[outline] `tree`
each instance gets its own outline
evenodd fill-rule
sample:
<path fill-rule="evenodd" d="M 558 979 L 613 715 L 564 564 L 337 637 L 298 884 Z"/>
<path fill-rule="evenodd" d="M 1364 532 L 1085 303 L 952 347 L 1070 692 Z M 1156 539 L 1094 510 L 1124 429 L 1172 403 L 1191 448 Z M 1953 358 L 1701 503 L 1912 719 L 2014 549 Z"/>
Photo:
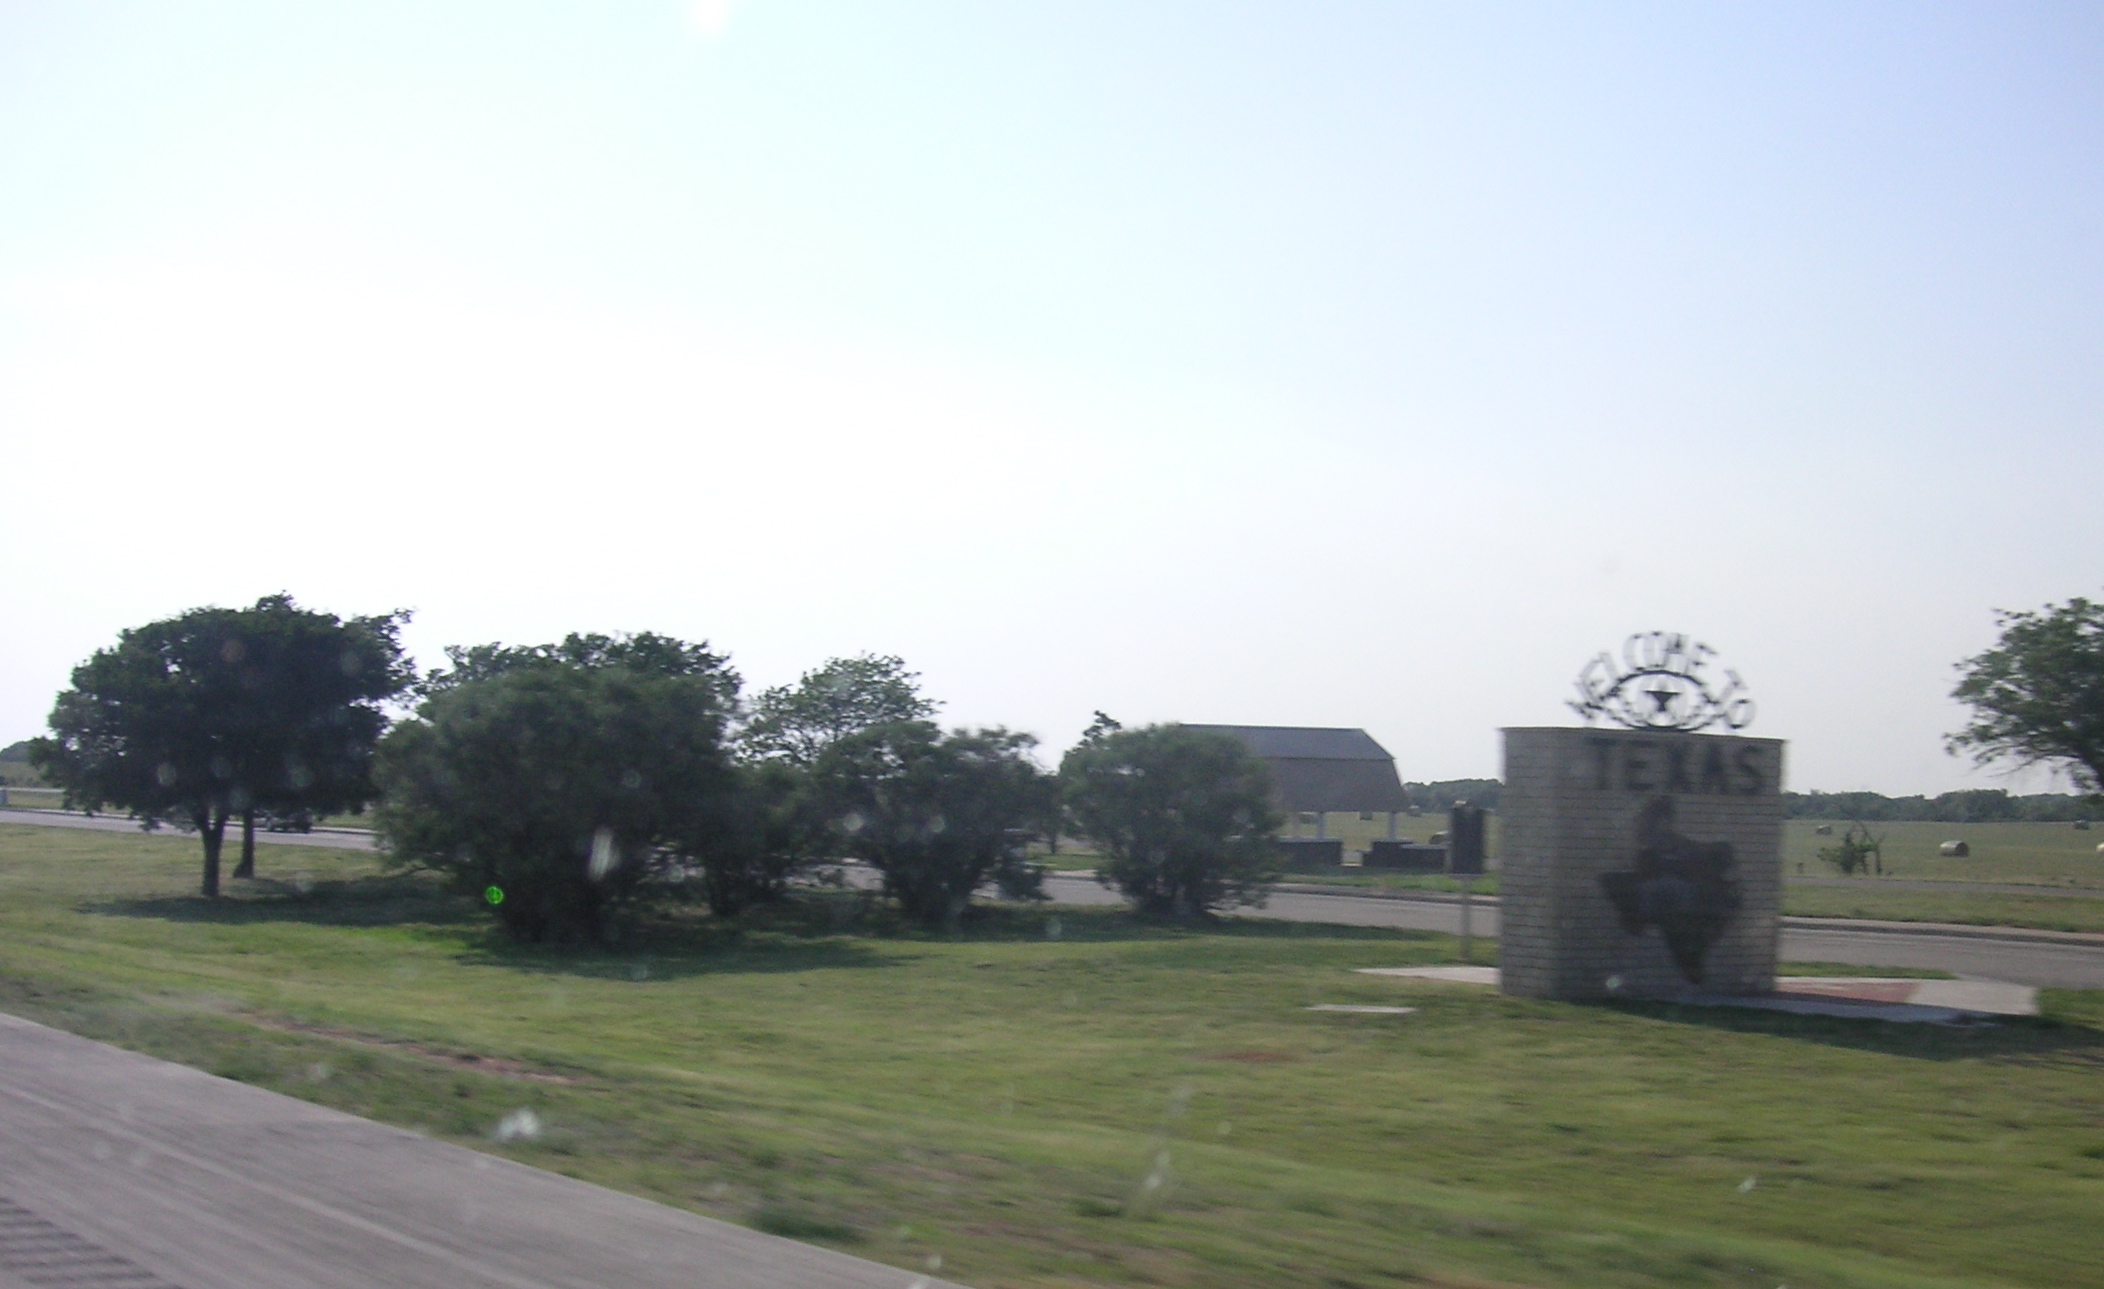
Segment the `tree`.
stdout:
<path fill-rule="evenodd" d="M 411 678 L 398 638 L 406 612 L 348 620 L 298 607 L 289 595 L 264 596 L 250 609 L 203 608 L 125 631 L 115 647 L 99 651 L 73 672 L 71 687 L 58 696 L 49 722 L 54 736 L 33 741 L 30 758 L 76 808 L 122 808 L 150 828 L 171 819 L 200 833 L 204 850 L 203 894 L 219 895 L 222 839 L 229 819 L 243 820 L 243 876 L 253 871 L 253 823 L 258 816 L 295 817 L 355 808 L 372 799 L 371 757 L 387 719 L 381 705 L 402 692 Z"/>
<path fill-rule="evenodd" d="M 954 927 L 962 919 L 973 893 L 991 879 L 1011 898 L 1038 896 L 1043 875 L 1023 858 L 1022 845 L 1056 788 L 1028 756 L 1034 737 L 997 728 L 945 733 L 927 720 L 888 722 L 841 738 L 819 754 L 812 769 L 813 801 L 826 829 L 847 852 L 872 864 L 882 875 L 885 892 L 896 899 L 907 916 L 925 925 Z"/>
<path fill-rule="evenodd" d="M 1284 819 L 1272 806 L 1268 768 L 1231 736 L 1168 724 L 1127 730 L 1100 712 L 1078 745 L 1064 756 L 1059 774 L 1067 807 L 1078 831 L 1097 845 L 1105 858 L 1096 875 L 1101 884 L 1119 889 L 1143 915 L 1193 919 L 1231 904 L 1259 904 L 1279 872 L 1274 836 Z"/>
<path fill-rule="evenodd" d="M 1951 752 L 1970 750 L 1980 765 L 2007 758 L 2020 765 L 2051 764 L 2066 768 L 2080 791 L 2104 795 L 2104 605 L 2078 597 L 2064 604 L 2035 611 L 1997 613 L 2001 637 L 1996 647 L 1957 664 L 1962 676 L 1952 695 L 1972 708 L 1970 724 L 1947 740 Z"/>
<path fill-rule="evenodd" d="M 752 714 L 740 737 L 746 751 L 754 759 L 777 759 L 808 769 L 828 746 L 854 734 L 888 723 L 926 720 L 938 706 L 918 694 L 918 673 L 909 672 L 901 658 L 863 654 L 854 658 L 833 658 L 817 669 L 805 673 L 795 685 L 765 689 L 752 702 Z"/>
<path fill-rule="evenodd" d="M 375 821 L 395 863 L 446 873 L 459 887 L 483 893 L 502 925 L 520 941 L 592 941 L 607 934 L 609 914 L 655 879 L 683 877 L 697 868 L 733 904 L 730 879 L 750 887 L 748 866 L 767 831 L 747 821 L 753 788 L 739 776 L 724 746 L 724 732 L 739 682 L 725 660 L 702 646 L 655 636 L 572 636 L 557 646 L 448 649 L 452 668 L 426 682 L 424 702 L 382 742 L 377 770 L 384 793 Z"/>

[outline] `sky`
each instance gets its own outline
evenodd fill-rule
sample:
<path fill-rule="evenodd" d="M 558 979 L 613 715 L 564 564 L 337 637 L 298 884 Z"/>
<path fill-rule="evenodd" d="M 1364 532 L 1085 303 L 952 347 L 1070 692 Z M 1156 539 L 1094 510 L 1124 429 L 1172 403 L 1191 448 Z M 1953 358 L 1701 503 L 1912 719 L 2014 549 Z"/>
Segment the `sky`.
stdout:
<path fill-rule="evenodd" d="M 1689 632 L 1742 676 L 1759 709 L 1748 733 L 1788 739 L 1791 788 L 1932 793 L 1961 787 L 2064 788 L 1947 756 L 1956 663 L 1994 644 L 1996 615 L 2104 591 L 2104 9 L 2036 3 L 1505 4 L 728 0 L 573 3 L 0 3 L 0 743 L 37 733 L 72 668 L 132 624 L 281 591 L 340 615 L 414 610 L 406 641 L 427 666 L 449 645 L 643 629 L 711 641 L 757 689 L 860 651 L 903 656 L 951 723 L 1032 730 L 1053 762 L 1099 708 L 1122 720 L 1366 727 L 1417 781 L 1497 774 L 1500 727 L 1575 723 L 1565 701 L 1585 660 L 1640 630 Z"/>

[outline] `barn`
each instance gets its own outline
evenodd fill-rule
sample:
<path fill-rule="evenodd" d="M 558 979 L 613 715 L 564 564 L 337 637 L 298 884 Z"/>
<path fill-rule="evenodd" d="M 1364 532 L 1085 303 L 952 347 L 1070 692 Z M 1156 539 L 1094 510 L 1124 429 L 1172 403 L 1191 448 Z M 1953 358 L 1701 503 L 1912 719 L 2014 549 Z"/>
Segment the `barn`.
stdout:
<path fill-rule="evenodd" d="M 1312 823 L 1315 839 L 1329 839 L 1334 815 L 1348 815 L 1355 821 L 1377 821 L 1391 840 L 1397 835 L 1397 816 L 1411 809 L 1392 756 L 1362 728 L 1339 728 L 1186 724 L 1183 728 L 1230 735 L 1269 766 L 1277 806 L 1289 816 L 1287 837 L 1298 837 Z"/>

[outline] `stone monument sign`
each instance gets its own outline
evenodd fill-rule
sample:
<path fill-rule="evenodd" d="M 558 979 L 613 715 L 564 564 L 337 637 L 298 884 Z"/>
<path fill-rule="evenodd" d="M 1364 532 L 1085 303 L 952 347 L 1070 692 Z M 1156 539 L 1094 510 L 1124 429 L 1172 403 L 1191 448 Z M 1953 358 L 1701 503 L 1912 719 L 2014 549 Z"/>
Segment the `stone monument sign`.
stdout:
<path fill-rule="evenodd" d="M 1750 722 L 1753 708 L 1736 673 L 1710 677 L 1711 650 L 1684 637 L 1655 632 L 1631 637 L 1619 659 L 1603 653 L 1580 674 L 1577 710 L 1589 720 L 1612 719 L 1621 729 L 1550 727 L 1505 729 L 1500 892 L 1500 965 L 1505 993 L 1566 999 L 1772 993 L 1780 925 L 1783 741 L 1701 731 L 1715 725 L 1734 732 Z"/>

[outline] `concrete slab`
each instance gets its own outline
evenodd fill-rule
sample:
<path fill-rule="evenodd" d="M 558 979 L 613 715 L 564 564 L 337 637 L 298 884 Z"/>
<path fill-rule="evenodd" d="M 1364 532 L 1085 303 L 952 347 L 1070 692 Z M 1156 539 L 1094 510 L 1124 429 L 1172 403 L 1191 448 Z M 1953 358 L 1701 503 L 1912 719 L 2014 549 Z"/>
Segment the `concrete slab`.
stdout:
<path fill-rule="evenodd" d="M 1397 1006 L 1344 1004 L 1320 1004 L 1307 1006 L 1306 1010 L 1322 1012 L 1391 1015 L 1400 1015 L 1413 1014 L 1417 1009 L 1412 1007 Z"/>
<path fill-rule="evenodd" d="M 1360 974 L 1387 976 L 1496 987 L 1500 981 L 1499 968 L 1486 966 L 1436 966 L 1401 968 L 1370 968 L 1354 969 Z"/>
<path fill-rule="evenodd" d="M 1732 996 L 1691 994 L 1672 1000 L 1690 1005 L 1723 1006 L 1906 1022 L 1950 1023 L 1979 1017 L 2037 1015 L 2036 987 L 1982 979 L 1948 980 L 1866 977 L 1779 977 L 1775 994 L 1764 996 Z M 1356 969 L 1358 973 L 1490 987 L 1501 984 L 1497 967 L 1446 966 L 1432 967 Z"/>
<path fill-rule="evenodd" d="M 250 1087 L 0 1014 L 0 1283 L 128 1285 L 136 1289 L 472 1289 L 770 1289 L 788 1284 L 833 1289 L 933 1289 L 926 1276 L 724 1223 Z"/>

